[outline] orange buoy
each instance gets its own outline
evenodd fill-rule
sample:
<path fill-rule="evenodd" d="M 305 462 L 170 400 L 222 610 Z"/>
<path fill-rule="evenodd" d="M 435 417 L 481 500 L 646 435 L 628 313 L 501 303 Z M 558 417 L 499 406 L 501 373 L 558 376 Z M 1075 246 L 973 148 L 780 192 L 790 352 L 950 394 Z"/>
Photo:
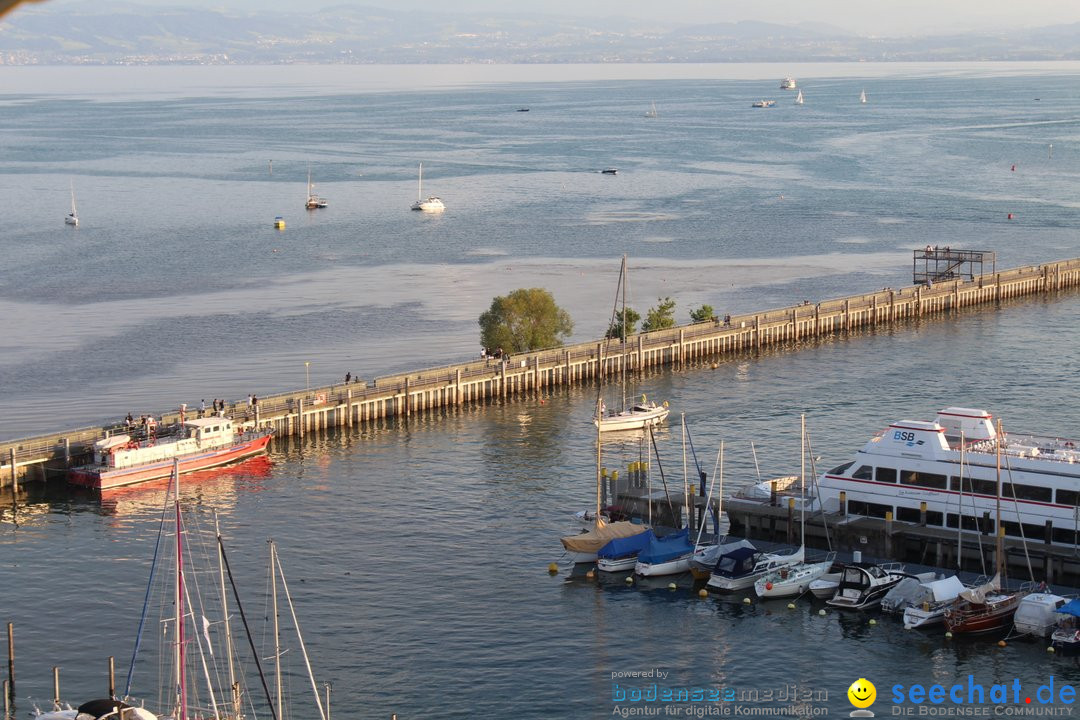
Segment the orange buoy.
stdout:
<path fill-rule="evenodd" d="M 767 582 L 765 585 L 766 590 L 770 591 L 773 589 L 773 585 L 771 582 Z"/>
<path fill-rule="evenodd" d="M 1013 219 L 1013 213 L 1008 213 L 1006 218 L 1010 220 Z"/>

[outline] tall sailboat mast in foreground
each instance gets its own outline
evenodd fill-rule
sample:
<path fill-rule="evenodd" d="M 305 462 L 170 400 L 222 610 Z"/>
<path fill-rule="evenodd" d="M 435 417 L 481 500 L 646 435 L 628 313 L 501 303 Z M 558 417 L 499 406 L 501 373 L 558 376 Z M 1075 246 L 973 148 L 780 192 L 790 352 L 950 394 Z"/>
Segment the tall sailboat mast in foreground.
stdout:
<path fill-rule="evenodd" d="M 596 508 L 592 528 L 578 534 L 561 537 L 561 542 L 566 552 L 575 563 L 596 562 L 597 552 L 614 539 L 634 536 L 649 530 L 647 526 L 626 521 L 608 522 L 604 520 L 602 513 L 602 485 L 603 481 L 602 462 L 602 442 L 601 431 L 598 425 L 597 432 L 596 476 Z M 598 399 L 597 406 L 598 413 L 600 403 Z"/>
<path fill-rule="evenodd" d="M 626 296 L 627 274 L 626 255 L 622 259 L 619 284 L 621 292 L 621 306 L 620 333 L 621 350 L 620 371 L 622 398 L 621 409 L 607 410 L 602 401 L 598 403 L 597 413 L 594 421 L 600 431 L 627 430 L 640 429 L 661 423 L 670 412 L 665 403 L 659 406 L 654 402 L 648 402 L 643 394 L 641 402 L 627 408 L 626 386 L 627 382 L 626 373 L 627 356 L 626 351 L 626 327 L 627 323 Z"/>

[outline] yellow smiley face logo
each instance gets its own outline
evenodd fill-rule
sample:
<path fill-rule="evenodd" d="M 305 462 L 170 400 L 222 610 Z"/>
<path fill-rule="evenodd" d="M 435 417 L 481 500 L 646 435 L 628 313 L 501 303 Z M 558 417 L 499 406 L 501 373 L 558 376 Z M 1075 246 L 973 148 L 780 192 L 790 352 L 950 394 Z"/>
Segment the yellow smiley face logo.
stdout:
<path fill-rule="evenodd" d="M 864 678 L 860 678 L 853 683 L 849 688 L 847 694 L 849 700 L 854 707 L 864 709 L 873 704 L 876 698 L 876 689 L 874 685 Z"/>

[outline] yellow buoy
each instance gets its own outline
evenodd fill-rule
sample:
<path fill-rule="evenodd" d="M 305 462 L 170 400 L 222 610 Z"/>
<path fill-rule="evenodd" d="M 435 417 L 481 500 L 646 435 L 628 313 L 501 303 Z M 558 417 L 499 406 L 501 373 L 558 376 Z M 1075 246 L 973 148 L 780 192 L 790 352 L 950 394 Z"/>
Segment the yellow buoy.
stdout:
<path fill-rule="evenodd" d="M 1045 650 L 1049 653 L 1055 653 L 1056 651 L 1054 647 L 1052 646 L 1048 646 Z"/>
<path fill-rule="evenodd" d="M 948 639 L 953 637 L 953 635 L 950 630 L 945 633 L 945 638 L 947 638 Z"/>
<path fill-rule="evenodd" d="M 877 624 L 875 619 L 870 619 L 869 621 L 869 625 L 875 625 Z"/>
<path fill-rule="evenodd" d="M 790 603 L 787 605 L 788 609 L 795 609 L 795 607 L 796 607 L 794 603 Z"/>
<path fill-rule="evenodd" d="M 282 216 L 276 216 L 274 222 L 274 227 L 278 229 L 285 229 L 285 222 Z"/>
<path fill-rule="evenodd" d="M 748 596 L 743 599 L 743 603 L 746 604 L 751 604 L 751 600 Z"/>
<path fill-rule="evenodd" d="M 589 570 L 586 575 L 586 577 L 590 579 L 595 577 L 595 571 L 593 570 Z"/>
<path fill-rule="evenodd" d="M 548 566 L 548 572 L 552 574 L 559 572 L 558 571 L 558 567 L 557 563 L 553 562 L 551 562 Z"/>
<path fill-rule="evenodd" d="M 708 592 L 705 588 L 701 588 L 698 593 L 699 597 L 704 598 L 708 597 Z"/>
<path fill-rule="evenodd" d="M 634 580 L 633 576 L 627 576 L 625 580 L 626 584 L 631 584 L 635 581 Z"/>
<path fill-rule="evenodd" d="M 1006 640 L 999 640 L 998 645 L 1000 647 L 1006 647 L 1007 645 L 1008 644 L 1004 641 Z"/>
<path fill-rule="evenodd" d="M 823 609 L 822 609 L 818 611 L 819 616 L 824 616 L 826 615 L 826 611 Z"/>
<path fill-rule="evenodd" d="M 675 590 L 678 588 L 677 587 L 676 583 L 669 583 L 668 588 L 670 590 Z"/>

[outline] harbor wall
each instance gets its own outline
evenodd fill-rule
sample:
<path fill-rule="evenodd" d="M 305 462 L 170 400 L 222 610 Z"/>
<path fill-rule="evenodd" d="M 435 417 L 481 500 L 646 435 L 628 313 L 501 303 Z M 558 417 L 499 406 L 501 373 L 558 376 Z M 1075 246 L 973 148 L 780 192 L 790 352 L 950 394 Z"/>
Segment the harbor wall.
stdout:
<path fill-rule="evenodd" d="M 750 351 L 808 340 L 886 326 L 901 326 L 917 318 L 944 315 L 975 306 L 995 307 L 1008 300 L 1036 296 L 1051 296 L 1060 291 L 1080 287 L 1080 257 L 1034 266 L 1026 266 L 927 286 L 915 285 L 736 315 L 629 336 L 624 344 L 615 340 L 601 340 L 513 355 L 507 360 L 479 360 L 381 377 L 370 383 L 357 382 L 260 396 L 254 408 L 244 401 L 226 403 L 225 413 L 241 423 L 272 427 L 277 435 L 303 436 L 333 427 L 351 427 L 382 420 L 431 413 L 492 400 L 509 401 L 543 390 L 619 374 L 624 364 L 629 373 L 668 366 L 677 368 Z M 84 427 L 0 442 L 0 488 L 50 478 L 85 459 L 88 447 L 98 438 L 124 430 L 122 425 Z M 178 411 L 161 414 L 163 425 L 179 421 Z"/>

